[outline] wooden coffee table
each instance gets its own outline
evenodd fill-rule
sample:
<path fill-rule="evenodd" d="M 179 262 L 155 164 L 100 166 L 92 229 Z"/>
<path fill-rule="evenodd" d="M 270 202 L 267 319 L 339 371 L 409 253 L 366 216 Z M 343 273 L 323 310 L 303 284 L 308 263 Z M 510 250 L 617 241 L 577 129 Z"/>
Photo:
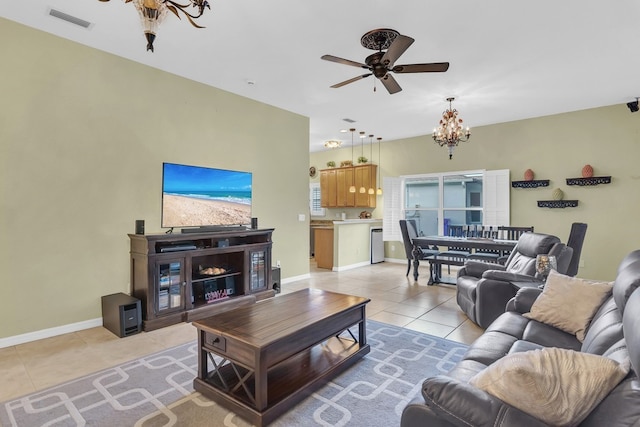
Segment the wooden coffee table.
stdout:
<path fill-rule="evenodd" d="M 282 295 L 193 322 L 198 331 L 199 350 L 198 361 L 198 376 L 194 381 L 194 388 L 259 427 L 268 424 L 338 374 L 342 372 L 371 350 L 366 341 L 365 308 L 370 299 L 314 289 L 305 289 L 296 292 Z M 358 324 L 358 339 L 346 329 Z"/>

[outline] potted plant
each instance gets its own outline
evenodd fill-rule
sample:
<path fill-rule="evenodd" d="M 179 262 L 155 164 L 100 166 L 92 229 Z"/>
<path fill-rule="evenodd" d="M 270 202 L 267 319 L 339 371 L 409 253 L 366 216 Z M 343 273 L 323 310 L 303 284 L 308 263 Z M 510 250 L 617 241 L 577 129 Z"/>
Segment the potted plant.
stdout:
<path fill-rule="evenodd" d="M 335 161 L 329 161 L 325 164 L 328 165 L 326 166 L 331 168 L 335 167 L 336 164 Z"/>
<path fill-rule="evenodd" d="M 368 159 L 364 156 L 360 156 L 360 158 L 359 156 L 357 160 L 358 162 L 359 163 L 367 163 L 368 161 Z"/>

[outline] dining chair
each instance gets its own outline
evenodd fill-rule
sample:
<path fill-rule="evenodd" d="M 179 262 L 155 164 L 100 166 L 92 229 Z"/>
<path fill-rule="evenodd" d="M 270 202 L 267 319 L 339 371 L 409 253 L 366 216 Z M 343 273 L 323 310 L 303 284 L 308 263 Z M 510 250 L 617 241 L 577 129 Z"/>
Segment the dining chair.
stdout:
<path fill-rule="evenodd" d="M 471 253 L 470 249 L 463 247 L 451 246 L 447 246 L 447 250 L 440 253 L 440 255 L 448 257 L 453 257 L 461 259 L 467 259 Z M 449 225 L 449 237 L 459 237 L 464 238 L 468 237 L 468 227 L 461 225 Z M 451 272 L 451 264 L 447 264 L 448 270 L 448 274 L 452 273 Z"/>
<path fill-rule="evenodd" d="M 467 258 L 491 263 L 499 263 L 500 258 L 504 255 L 503 251 L 494 249 L 486 249 L 478 248 L 472 253 Z M 480 230 L 477 236 L 481 238 L 494 239 L 498 237 L 498 227 L 488 226 L 481 226 Z"/>
<path fill-rule="evenodd" d="M 417 235 L 417 230 L 415 220 L 399 220 L 399 223 L 403 239 L 408 265 L 406 276 L 409 274 L 414 256 L 414 247 L 413 240 Z M 419 251 L 418 255 L 419 259 L 425 259 L 426 257 L 439 254 L 438 249 L 427 246 L 425 247 L 418 247 Z"/>
<path fill-rule="evenodd" d="M 567 246 L 573 248 L 573 254 L 566 274 L 569 276 L 574 276 L 578 273 L 580 257 L 587 228 L 587 223 L 573 223 L 570 232 L 569 237 L 567 242 Z"/>
<path fill-rule="evenodd" d="M 523 233 L 528 232 L 534 232 L 534 226 L 529 226 L 527 227 L 523 226 L 519 227 L 511 226 L 497 226 L 498 234 L 498 238 L 509 240 L 518 240 Z"/>

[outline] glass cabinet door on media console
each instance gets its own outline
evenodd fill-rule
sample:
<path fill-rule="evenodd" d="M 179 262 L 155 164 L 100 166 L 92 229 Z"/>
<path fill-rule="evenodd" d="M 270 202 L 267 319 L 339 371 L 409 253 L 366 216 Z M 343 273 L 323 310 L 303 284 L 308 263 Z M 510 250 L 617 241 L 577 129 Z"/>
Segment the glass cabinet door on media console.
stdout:
<path fill-rule="evenodd" d="M 252 251 L 249 253 L 250 259 L 250 277 L 249 275 L 250 283 L 250 289 L 252 292 L 257 290 L 266 289 L 268 285 L 267 278 L 267 272 L 266 265 L 271 265 L 267 257 L 267 252 L 262 250 L 257 251 Z"/>
<path fill-rule="evenodd" d="M 155 309 L 156 315 L 168 314 L 177 310 L 183 310 L 185 306 L 185 287 L 186 283 L 185 276 L 185 258 L 175 258 L 173 259 L 161 260 L 157 261 L 156 270 L 157 274 L 155 288 Z"/>

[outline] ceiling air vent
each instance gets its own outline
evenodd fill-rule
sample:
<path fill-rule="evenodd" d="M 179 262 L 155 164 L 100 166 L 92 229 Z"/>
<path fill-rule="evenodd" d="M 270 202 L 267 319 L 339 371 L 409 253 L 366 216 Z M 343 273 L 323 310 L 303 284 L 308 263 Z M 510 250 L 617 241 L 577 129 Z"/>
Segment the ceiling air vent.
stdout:
<path fill-rule="evenodd" d="M 55 9 L 49 9 L 49 15 L 54 17 L 68 22 L 88 29 L 93 23 L 87 21 L 65 13 Z"/>

